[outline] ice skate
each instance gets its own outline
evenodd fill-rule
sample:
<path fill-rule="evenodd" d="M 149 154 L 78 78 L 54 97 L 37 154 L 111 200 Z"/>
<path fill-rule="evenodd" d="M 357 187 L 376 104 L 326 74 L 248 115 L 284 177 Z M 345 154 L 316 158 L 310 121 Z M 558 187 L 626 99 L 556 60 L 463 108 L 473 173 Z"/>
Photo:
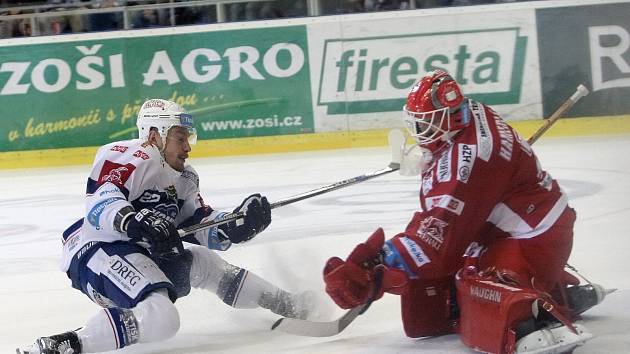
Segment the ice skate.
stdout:
<path fill-rule="evenodd" d="M 600 285 L 592 283 L 588 283 L 590 284 L 568 287 L 566 290 L 569 306 L 576 316 L 586 311 L 596 305 L 602 302 L 605 297 L 617 289 L 605 289 Z"/>
<path fill-rule="evenodd" d="M 27 348 L 19 348 L 16 350 L 17 354 L 82 354 L 81 345 L 78 336 L 74 331 L 70 331 L 61 334 L 38 338 L 33 345 Z"/>
<path fill-rule="evenodd" d="M 306 291 L 295 294 L 280 290 L 274 294 L 268 293 L 264 293 L 259 300 L 259 305 L 264 308 L 271 310 L 274 313 L 284 317 L 302 319 L 307 319 L 312 311 L 315 301 L 315 293 L 312 291 Z"/>
<path fill-rule="evenodd" d="M 570 353 L 577 347 L 583 344 L 594 337 L 582 324 L 574 324 L 577 333 L 576 333 L 561 323 L 553 316 L 547 312 L 541 311 L 536 318 L 522 323 L 517 327 L 517 335 L 516 354 L 545 354 Z M 617 289 L 604 289 L 601 285 L 590 283 L 585 285 L 567 287 L 566 292 L 570 308 L 576 316 L 602 302 L 605 297 Z"/>
<path fill-rule="evenodd" d="M 535 331 L 530 333 L 518 340 L 515 353 L 520 354 L 550 354 L 571 353 L 574 348 L 583 344 L 594 337 L 585 327 L 579 324 L 574 324 L 577 334 L 561 323 L 557 323 Z"/>

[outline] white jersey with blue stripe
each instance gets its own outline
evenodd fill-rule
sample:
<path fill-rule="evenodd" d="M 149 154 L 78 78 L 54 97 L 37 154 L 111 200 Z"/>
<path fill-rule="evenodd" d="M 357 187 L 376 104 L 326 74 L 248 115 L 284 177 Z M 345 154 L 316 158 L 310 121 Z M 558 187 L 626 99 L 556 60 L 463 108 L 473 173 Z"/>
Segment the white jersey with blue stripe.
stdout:
<path fill-rule="evenodd" d="M 147 208 L 176 225 L 198 223 L 216 218 L 220 213 L 206 206 L 199 194 L 199 179 L 195 170 L 188 164 L 181 173 L 173 169 L 166 163 L 158 147 L 139 139 L 111 143 L 103 146 L 98 150 L 87 182 L 85 210 L 85 216 L 67 229 L 63 235 L 62 270 L 67 271 L 71 260 L 78 251 L 85 250 L 97 242 L 112 242 L 129 240 L 126 234 L 117 230 L 114 224 L 118 211 L 126 207 L 132 207 L 136 210 Z M 190 241 L 208 246 L 208 231 L 199 231 Z"/>

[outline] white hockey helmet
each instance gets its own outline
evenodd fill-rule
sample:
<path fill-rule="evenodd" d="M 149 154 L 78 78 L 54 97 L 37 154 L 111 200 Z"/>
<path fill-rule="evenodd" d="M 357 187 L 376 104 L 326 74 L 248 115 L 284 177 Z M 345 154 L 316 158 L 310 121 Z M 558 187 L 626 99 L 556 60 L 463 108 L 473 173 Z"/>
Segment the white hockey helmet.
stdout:
<path fill-rule="evenodd" d="M 143 103 L 138 113 L 136 123 L 138 130 L 140 139 L 148 139 L 151 128 L 156 128 L 165 143 L 169 129 L 175 126 L 179 126 L 187 128 L 189 135 L 188 139 L 190 144 L 195 144 L 197 139 L 197 135 L 192 115 L 188 114 L 181 106 L 174 102 L 162 99 L 149 99 Z"/>

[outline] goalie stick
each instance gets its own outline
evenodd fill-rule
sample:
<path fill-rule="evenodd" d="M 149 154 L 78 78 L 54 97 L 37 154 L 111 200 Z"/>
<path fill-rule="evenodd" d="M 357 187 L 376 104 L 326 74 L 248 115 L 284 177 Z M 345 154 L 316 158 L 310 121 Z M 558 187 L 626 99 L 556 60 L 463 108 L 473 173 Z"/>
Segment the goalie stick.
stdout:
<path fill-rule="evenodd" d="M 404 134 L 399 130 L 393 130 L 389 132 L 388 140 L 392 153 L 392 161 L 388 167 L 341 181 L 309 191 L 279 200 L 270 204 L 271 209 L 277 208 L 319 195 L 343 188 L 381 176 L 399 170 L 402 157 L 401 145 L 404 144 Z M 236 220 L 244 216 L 243 212 L 229 213 L 217 219 L 183 228 L 178 231 L 180 237 L 202 230 L 208 229 L 216 226 Z"/>
<path fill-rule="evenodd" d="M 336 335 L 342 331 L 357 317 L 365 312 L 375 300 L 377 295 L 381 288 L 383 276 L 383 268 L 377 268 L 374 275 L 374 282 L 370 294 L 366 303 L 353 308 L 337 319 L 332 321 L 327 321 L 321 322 L 304 320 L 293 318 L 288 318 L 284 317 L 279 319 L 272 325 L 271 330 L 279 329 L 284 332 L 297 335 L 315 337 L 327 337 Z"/>
<path fill-rule="evenodd" d="M 576 89 L 573 95 L 563 102 L 561 106 L 548 118 L 544 120 L 544 124 L 527 140 L 530 145 L 536 141 L 558 120 L 570 109 L 574 106 L 573 105 L 583 97 L 589 94 L 589 91 L 584 85 L 580 84 Z"/>
<path fill-rule="evenodd" d="M 304 336 L 319 337 L 324 337 L 333 336 L 340 333 L 353 321 L 367 310 L 374 300 L 369 300 L 366 304 L 360 305 L 349 310 L 339 318 L 335 320 L 324 322 L 319 322 L 289 318 L 282 318 L 275 322 L 271 329 L 273 330 L 277 329 L 287 333 Z M 573 95 L 566 100 L 549 118 L 545 119 L 545 123 L 528 139 L 528 143 L 533 144 L 541 136 L 581 98 L 587 95 L 590 91 L 583 85 L 579 85 Z"/>
<path fill-rule="evenodd" d="M 332 321 L 326 321 L 322 322 L 312 321 L 284 317 L 279 319 L 272 325 L 271 330 L 279 330 L 288 333 L 302 336 L 317 337 L 326 337 L 333 336 L 341 332 L 357 317 L 366 311 L 371 304 L 371 302 L 353 308 L 337 319 Z"/>

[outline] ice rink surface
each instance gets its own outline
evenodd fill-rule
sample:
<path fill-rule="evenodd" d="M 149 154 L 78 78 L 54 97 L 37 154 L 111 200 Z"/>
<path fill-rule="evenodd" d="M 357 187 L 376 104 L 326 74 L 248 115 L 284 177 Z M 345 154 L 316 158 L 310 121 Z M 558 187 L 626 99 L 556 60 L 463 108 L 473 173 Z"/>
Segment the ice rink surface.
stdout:
<path fill-rule="evenodd" d="M 61 168 L 0 171 L 0 353 L 14 353 L 16 346 L 31 343 L 38 336 L 53 334 L 79 327 L 99 309 L 87 297 L 71 287 L 66 275 L 58 270 L 61 231 L 83 214 L 83 196 L 89 166 Z M 534 147 L 545 169 L 561 182 L 578 214 L 571 264 L 591 281 L 619 289 L 601 304 L 587 312 L 582 323 L 597 336 L 575 353 L 627 353 L 630 344 L 630 136 L 543 138 Z M 234 246 L 221 254 L 229 262 L 245 267 L 274 283 L 292 291 L 312 289 L 322 295 L 319 318 L 332 319 L 343 313 L 324 295 L 321 271 L 325 260 L 334 255 L 345 257 L 354 246 L 365 239 L 381 225 L 389 238 L 403 229 L 417 207 L 418 179 L 392 174 L 276 209 L 270 227 L 247 244 Z M 119 353 L 379 353 L 471 353 L 455 335 L 425 339 L 408 339 L 402 332 L 398 299 L 390 294 L 375 304 L 338 336 L 326 338 L 307 338 L 269 331 L 277 316 L 262 310 L 235 310 L 222 303 L 214 294 L 194 289 L 189 296 L 176 302 L 181 318 L 181 329 L 175 337 L 164 342 L 125 348 Z M 202 192 L 207 203 L 216 208 L 232 209 L 247 195 L 258 192 L 265 194 L 273 201 L 386 167 L 391 158 L 388 147 L 202 159 L 190 160 L 200 174 Z"/>

